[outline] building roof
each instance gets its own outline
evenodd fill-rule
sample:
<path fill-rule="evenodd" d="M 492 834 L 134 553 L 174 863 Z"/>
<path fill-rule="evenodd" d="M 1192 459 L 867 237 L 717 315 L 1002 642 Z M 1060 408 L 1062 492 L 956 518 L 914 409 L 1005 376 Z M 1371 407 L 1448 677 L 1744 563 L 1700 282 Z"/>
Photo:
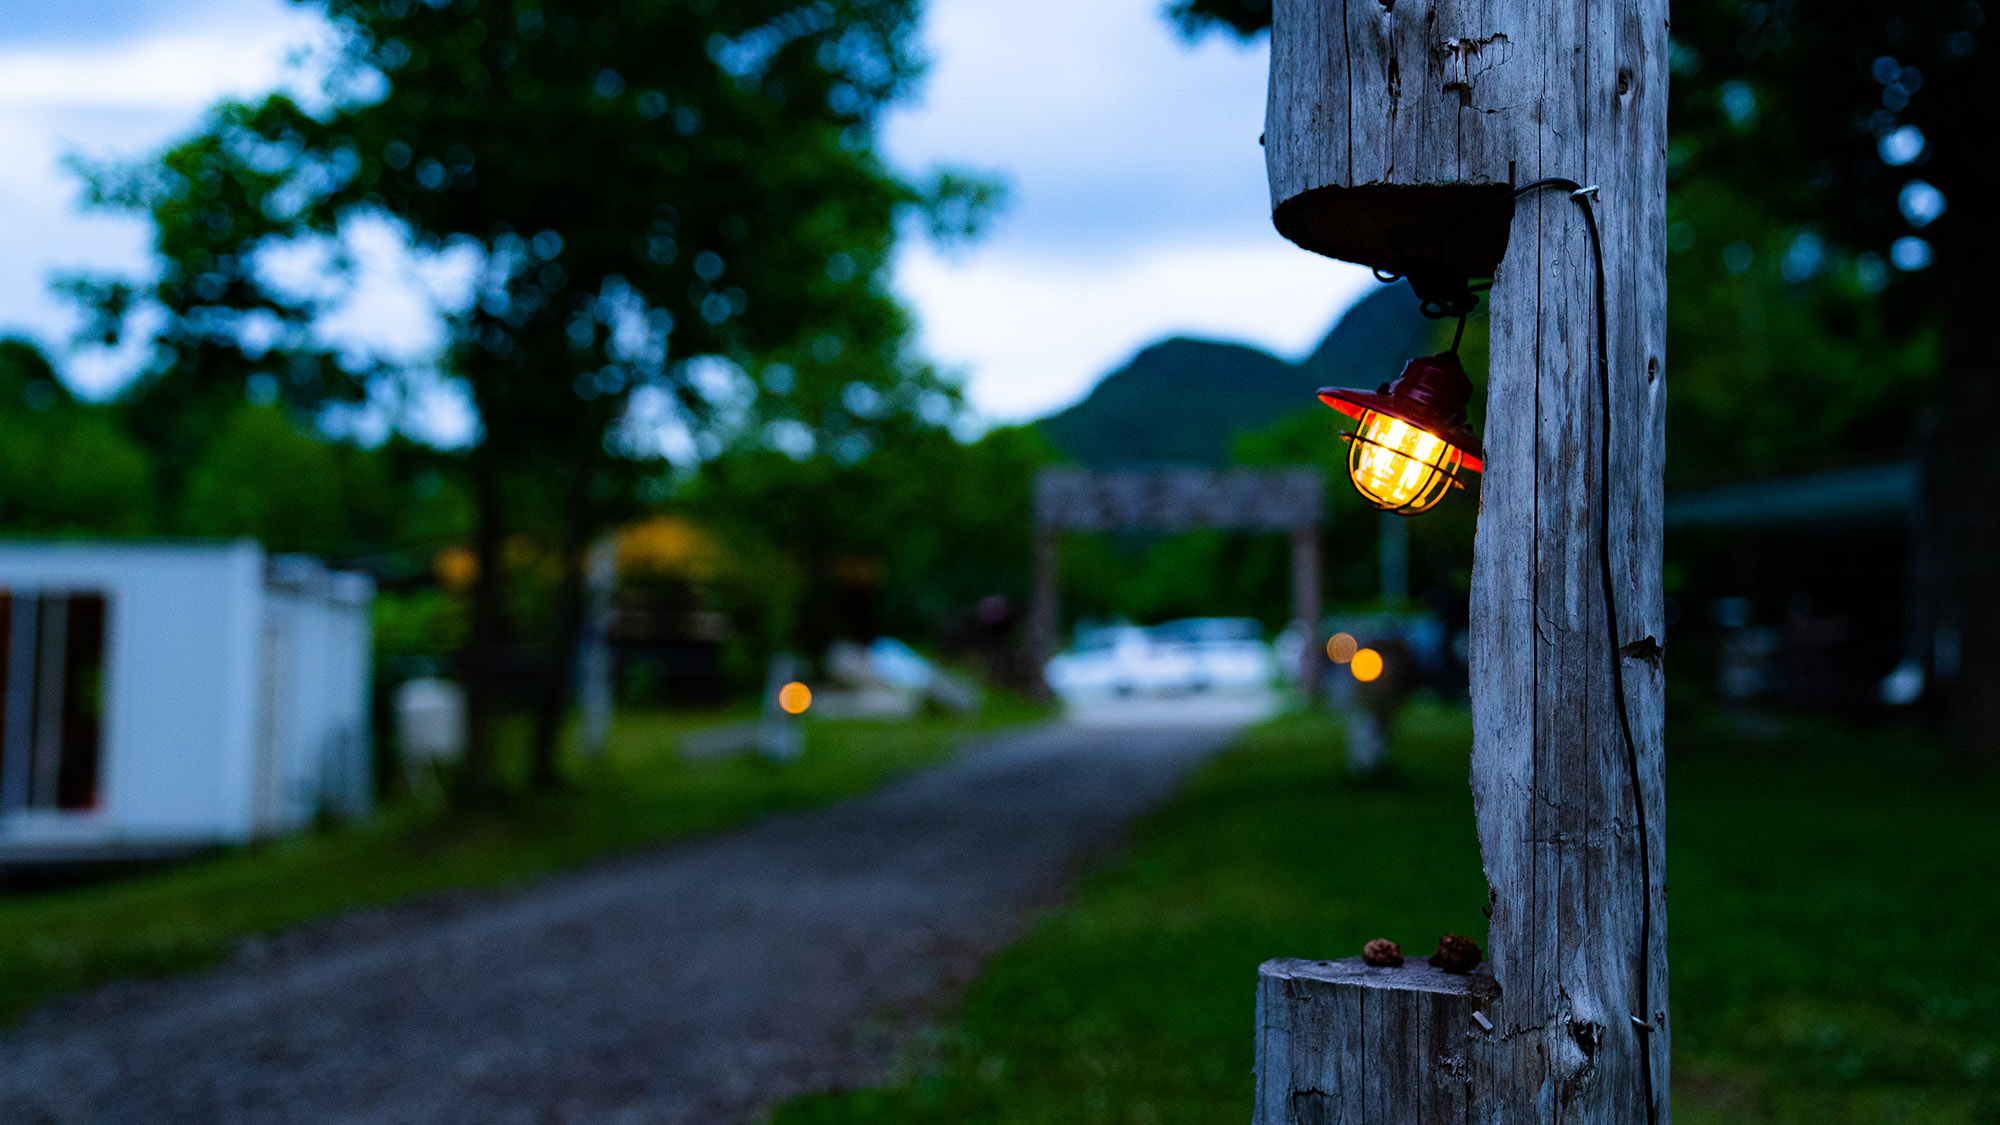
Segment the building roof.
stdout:
<path fill-rule="evenodd" d="M 1669 531 L 1717 529 L 1823 530 L 1841 527 L 1913 524 L 1921 510 L 1921 471 L 1915 460 L 1899 460 L 1875 465 L 1739 483 L 1671 495 L 1666 499 L 1665 524 Z"/>

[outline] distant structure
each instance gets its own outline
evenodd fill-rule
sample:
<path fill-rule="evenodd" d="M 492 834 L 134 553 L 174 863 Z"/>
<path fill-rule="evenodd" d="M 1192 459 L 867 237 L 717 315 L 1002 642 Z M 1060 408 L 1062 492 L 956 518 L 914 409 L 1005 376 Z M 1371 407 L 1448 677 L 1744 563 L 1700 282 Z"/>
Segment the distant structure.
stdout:
<path fill-rule="evenodd" d="M 1060 535 L 1073 532 L 1138 531 L 1174 534 L 1206 529 L 1289 533 L 1292 541 L 1293 620 L 1307 641 L 1302 656 L 1301 687 L 1310 697 L 1324 662 L 1317 639 L 1320 614 L 1320 531 L 1326 505 L 1323 474 L 1314 467 L 1214 470 L 1194 468 L 1097 472 L 1067 467 L 1044 468 L 1037 477 L 1034 496 L 1033 599 L 1030 612 L 1030 643 L 1038 667 L 1044 667 L 1057 650 L 1059 627 L 1058 582 Z"/>
<path fill-rule="evenodd" d="M 1664 520 L 1684 575 L 1677 596 L 1689 605 L 1676 635 L 1712 653 L 1714 688 L 1723 699 L 1773 701 L 1794 707 L 1837 712 L 1911 705 L 1949 685 L 1958 674 L 1958 638 L 1938 612 L 1922 467 L 1912 459 L 1734 483 L 1667 496 Z"/>
<path fill-rule="evenodd" d="M 300 829 L 324 811 L 355 817 L 372 804 L 372 754 L 369 721 L 372 579 L 332 570 L 305 556 L 271 556 L 247 542 L 0 542 L 0 862 L 143 857 L 216 843 L 247 841 Z"/>

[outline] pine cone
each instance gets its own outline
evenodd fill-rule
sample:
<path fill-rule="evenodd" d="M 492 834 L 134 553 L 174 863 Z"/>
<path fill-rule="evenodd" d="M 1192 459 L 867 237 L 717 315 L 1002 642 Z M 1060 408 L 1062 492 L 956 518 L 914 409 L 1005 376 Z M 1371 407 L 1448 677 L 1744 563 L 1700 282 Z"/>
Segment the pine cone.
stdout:
<path fill-rule="evenodd" d="M 1362 958 L 1367 965 L 1378 967 L 1400 967 L 1405 963 L 1399 944 L 1384 938 L 1377 938 L 1366 943 L 1362 952 Z"/>
<path fill-rule="evenodd" d="M 1429 959 L 1429 964 L 1448 972 L 1460 974 L 1467 973 L 1481 962 L 1483 955 L 1479 946 L 1468 938 L 1458 934 L 1445 934 L 1439 940 L 1436 952 Z"/>

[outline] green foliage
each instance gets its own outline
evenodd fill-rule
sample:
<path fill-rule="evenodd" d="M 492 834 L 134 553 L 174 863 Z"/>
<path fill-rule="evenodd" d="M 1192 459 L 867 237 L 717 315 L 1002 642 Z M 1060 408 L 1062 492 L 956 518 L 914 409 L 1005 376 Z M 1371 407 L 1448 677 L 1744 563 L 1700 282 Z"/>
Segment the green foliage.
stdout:
<path fill-rule="evenodd" d="M 1833 5 L 1703 0 L 1674 8 L 1674 98 L 1670 104 L 1671 168 L 1682 176 L 1722 182 L 1781 223 L 1872 260 L 1871 276 L 1905 326 L 1935 317 L 1969 267 L 1990 273 L 1991 262 L 1970 259 L 1992 239 L 1993 219 L 1978 203 L 1989 190 L 1999 159 L 1992 144 L 1996 111 L 1980 37 L 1990 35 L 1979 3 L 1900 5 L 1858 0 Z M 1883 270 L 1882 261 L 1894 240 L 1920 232 L 1935 250 L 1943 269 Z M 1947 208 L 1928 223 L 1906 217 L 1900 198 L 1913 180 L 1941 188 Z M 1908 150 L 1889 138 L 1908 126 Z"/>
<path fill-rule="evenodd" d="M 1894 327 L 1889 309 L 1858 280 L 1852 258 L 1807 277 L 1801 265 L 1804 234 L 1775 221 L 1759 201 L 1712 179 L 1688 181 L 1670 197 L 1668 353 L 1671 385 L 1667 408 L 1669 486 L 1687 486 L 1906 456 L 1920 425 L 1938 361 L 1935 330 Z"/>
<path fill-rule="evenodd" d="M 214 961 L 239 939 L 340 912 L 452 888 L 515 884 L 610 853 L 737 826 L 767 812 L 824 803 L 863 792 L 895 774 L 939 760 L 971 730 L 957 720 L 808 722 L 804 754 L 785 764 L 748 756 L 692 763 L 678 755 L 677 741 L 692 729 L 735 716 L 721 714 L 628 713 L 620 715 L 605 759 L 576 772 L 576 784 L 564 790 L 463 811 L 408 804 L 371 823 L 218 855 L 175 870 L 81 890 L 0 900 L 0 1021 L 10 1020 L 55 994 L 126 976 L 173 973 Z M 1002 699 L 987 721 L 1020 721 L 1034 712 Z"/>
<path fill-rule="evenodd" d="M 249 534 L 274 551 L 326 550 L 340 541 L 342 491 L 335 448 L 299 431 L 277 408 L 246 405 L 229 416 L 192 468 L 181 501 L 178 524 L 189 533 L 200 535 Z"/>
<path fill-rule="evenodd" d="M 692 480 L 677 506 L 720 535 L 732 557 L 718 580 L 718 593 L 750 649 L 738 655 L 739 673 L 761 675 L 763 653 L 787 646 L 818 653 L 833 639 L 888 634 L 927 642 L 967 615 L 978 598 L 1001 593 L 1021 605 L 1026 599 L 1032 538 L 1031 495 L 1034 472 L 1055 457 L 1034 429 L 1001 427 L 968 444 L 941 430 L 906 431 L 867 456 L 848 464 L 826 454 L 798 460 L 770 450 L 746 449 L 718 459 Z"/>
<path fill-rule="evenodd" d="M 888 174 L 872 152 L 875 117 L 913 76 L 911 0 L 852 0 L 803 10 L 774 0 L 723 5 L 600 0 L 553 9 L 515 0 L 464 0 L 445 6 L 394 0 L 323 0 L 343 39 L 324 104 L 307 109 L 284 96 L 214 109 L 203 129 L 150 164 L 92 170 L 96 201 L 150 215 L 162 274 L 145 290 L 119 281 L 77 281 L 112 336 L 136 307 L 164 312 L 142 401 L 174 397 L 173 425 L 263 380 L 299 410 L 358 395 L 396 371 L 341 355 L 311 331 L 330 294 L 297 292 L 273 281 L 267 261 L 273 245 L 326 250 L 356 221 L 384 217 L 401 227 L 419 253 L 469 253 L 478 270 L 471 306 L 451 313 L 451 369 L 469 388 L 481 423 L 480 448 L 516 475 L 517 518 L 563 518 L 611 503 L 635 482 L 614 452 L 657 455 L 616 428 L 636 395 L 660 393 L 653 407 L 697 433 L 799 419 L 829 437 L 871 433 L 883 418 L 949 409 L 948 387 L 903 354 L 908 321 L 881 281 L 899 208 L 926 208 L 945 226 L 969 231 L 996 201 L 995 187 L 959 173 L 942 174 L 922 192 Z M 538 497 L 535 482 L 584 472 L 595 484 Z M 728 359 L 737 375 L 693 362 L 704 356 Z M 777 384 L 744 415 L 740 396 Z"/>
<path fill-rule="evenodd" d="M 1252 616 L 1274 630 L 1290 621 L 1289 540 L 1285 535 L 1203 531 L 1170 536 L 1139 534 L 1066 535 L 1061 546 L 1061 607 L 1067 620 L 1123 618 L 1146 624 L 1188 616 Z"/>
<path fill-rule="evenodd" d="M 171 526 L 180 533 L 201 536 L 253 536 L 272 551 L 305 551 L 344 557 L 387 546 L 415 545 L 463 534 L 469 522 L 463 497 L 448 488 L 441 475 L 406 462 L 432 460 L 399 444 L 370 450 L 308 433 L 279 407 L 245 404 L 226 414 L 186 473 Z"/>
<path fill-rule="evenodd" d="M 137 534 L 153 527 L 155 486 L 152 466 L 144 451 L 126 435 L 112 409 L 78 401 L 69 393 L 44 355 L 29 341 L 0 339 L 0 531 L 31 534 Z"/>
<path fill-rule="evenodd" d="M 460 648 L 466 637 L 466 608 L 462 597 L 448 590 L 429 588 L 407 592 L 379 591 L 373 606 L 373 641 L 377 666 L 403 668 L 409 658 L 419 658 L 441 664 Z"/>
<path fill-rule="evenodd" d="M 1339 732 L 1324 719 L 1294 719 L 1260 729 L 1196 778 L 1174 805 L 1136 829 L 1130 846 L 1020 943 L 992 959 L 931 1056 L 889 1087 L 804 1098 L 778 1111 L 777 1125 L 883 1122 L 1214 1122 L 1249 1118 L 1255 966 L 1269 956 L 1353 956 L 1367 939 L 1387 935 L 1420 952 L 1442 931 L 1484 937 L 1484 891 L 1465 776 L 1470 727 L 1463 712 L 1420 706 L 1408 716 L 1393 778 L 1361 786 L 1344 778 Z M 1765 738 L 1718 724 L 1672 731 L 1673 802 L 1670 852 L 1676 1121 L 1757 1123 L 1984 1122 L 2000 1111 L 2000 1038 L 1989 1017 L 2000 997 L 2000 968 L 1984 952 L 2000 903 L 1967 890 L 1966 875 L 2000 863 L 2000 829 L 1989 814 L 1995 787 L 1954 781 L 1933 743 L 1896 730 L 1861 734 L 1813 724 Z"/>
<path fill-rule="evenodd" d="M 193 455 L 170 475 L 163 451 L 142 439 L 147 427 L 140 402 L 95 404 L 75 399 L 41 351 L 22 340 L 0 340 L 0 534 L 122 536 L 159 533 L 204 537 L 253 536 L 275 551 L 309 551 L 346 559 L 462 535 L 469 523 L 464 498 L 434 469 L 438 455 L 398 441 L 367 449 L 316 434 L 275 406 L 255 406 L 238 400 L 213 414 Z"/>

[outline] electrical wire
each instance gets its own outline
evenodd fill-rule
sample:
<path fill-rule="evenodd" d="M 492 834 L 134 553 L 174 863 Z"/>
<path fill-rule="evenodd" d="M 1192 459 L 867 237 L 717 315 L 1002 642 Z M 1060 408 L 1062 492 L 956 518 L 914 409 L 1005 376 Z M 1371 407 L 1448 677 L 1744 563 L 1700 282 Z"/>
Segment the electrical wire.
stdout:
<path fill-rule="evenodd" d="M 1614 577 L 1610 551 L 1612 413 L 1605 269 L 1599 229 L 1592 204 L 1597 186 L 1585 187 L 1564 177 L 1538 179 L 1515 190 L 1515 198 L 1544 187 L 1565 190 L 1582 208 L 1594 260 L 1597 355 L 1601 409 L 1599 558 L 1609 640 L 1615 710 L 1623 736 L 1638 835 L 1642 886 L 1641 929 L 1638 954 L 1639 1004 L 1630 1019 L 1640 1039 L 1640 1062 L 1649 1125 L 1657 1125 L 1658 1112 L 1650 1050 L 1650 950 L 1652 930 L 1652 897 L 1651 842 L 1636 744 L 1627 707 Z"/>

